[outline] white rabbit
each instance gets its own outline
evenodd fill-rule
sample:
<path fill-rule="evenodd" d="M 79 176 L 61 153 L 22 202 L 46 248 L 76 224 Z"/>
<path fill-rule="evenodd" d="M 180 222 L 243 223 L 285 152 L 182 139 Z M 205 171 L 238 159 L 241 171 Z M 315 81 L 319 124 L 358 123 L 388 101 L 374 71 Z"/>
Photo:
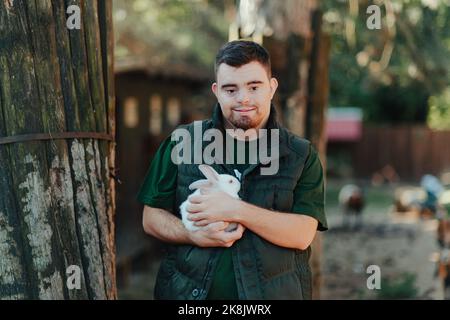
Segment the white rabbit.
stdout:
<path fill-rule="evenodd" d="M 207 179 L 198 180 L 189 185 L 189 190 L 197 189 L 192 195 L 196 195 L 200 194 L 200 187 L 207 187 L 215 191 L 222 191 L 227 193 L 231 196 L 235 198 L 239 198 L 238 193 L 240 189 L 240 183 L 238 179 L 233 176 L 226 174 L 218 174 L 212 167 L 208 165 L 203 164 L 199 165 L 199 169 Z M 187 229 L 191 231 L 197 231 L 200 227 L 194 225 L 194 221 L 189 220 L 187 217 L 188 213 L 185 207 L 190 203 L 187 198 L 180 206 L 180 210 L 182 218 L 182 222 Z M 237 223 L 230 223 L 228 227 L 224 230 L 228 232 L 234 231 L 237 227 Z"/>

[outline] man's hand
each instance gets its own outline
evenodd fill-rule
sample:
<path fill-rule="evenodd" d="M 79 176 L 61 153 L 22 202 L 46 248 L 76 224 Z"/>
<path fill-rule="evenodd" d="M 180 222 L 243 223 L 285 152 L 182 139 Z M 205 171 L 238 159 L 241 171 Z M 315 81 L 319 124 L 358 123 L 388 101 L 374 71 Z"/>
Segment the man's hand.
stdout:
<path fill-rule="evenodd" d="M 230 222 L 235 222 L 236 220 L 235 214 L 240 210 L 241 200 L 232 197 L 227 193 L 220 191 L 211 192 L 207 189 L 201 189 L 201 195 L 192 195 L 188 197 L 189 203 L 186 208 L 189 213 L 188 218 L 189 220 L 194 221 L 196 226 L 206 226 L 212 223 L 221 221 Z"/>
<path fill-rule="evenodd" d="M 198 230 L 189 232 L 189 236 L 192 242 L 196 245 L 200 247 L 231 247 L 235 241 L 241 238 L 244 230 L 244 228 L 240 223 L 237 229 L 231 232 L 225 231 L 229 224 L 228 222 L 218 221 L 220 222 L 214 222 L 202 227 Z"/>
<path fill-rule="evenodd" d="M 192 195 L 188 198 L 190 203 L 186 208 L 189 213 L 188 219 L 195 222 L 194 224 L 198 226 L 205 226 L 211 223 L 220 221 L 231 222 L 236 222 L 246 228 L 257 234 L 270 242 L 283 247 L 294 248 L 305 250 L 311 243 L 316 233 L 318 222 L 315 218 L 303 214 L 279 212 L 258 207 L 235 198 L 223 192 L 213 192 L 207 189 L 202 191 L 200 195 Z"/>

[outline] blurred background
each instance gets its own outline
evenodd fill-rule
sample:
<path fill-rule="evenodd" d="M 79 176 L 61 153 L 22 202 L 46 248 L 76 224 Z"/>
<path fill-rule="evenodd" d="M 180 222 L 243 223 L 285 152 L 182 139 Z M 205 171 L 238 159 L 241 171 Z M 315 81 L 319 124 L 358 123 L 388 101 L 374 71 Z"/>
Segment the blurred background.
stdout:
<path fill-rule="evenodd" d="M 320 153 L 326 172 L 326 209 L 330 230 L 317 236 L 313 244 L 314 295 L 316 299 L 450 299 L 450 266 L 448 250 L 450 242 L 450 97 L 450 0 L 323 1 L 305 0 L 272 1 L 268 0 L 186 0 L 113 0 L 115 43 L 115 81 L 117 100 L 117 150 L 118 172 L 116 228 L 118 293 L 120 299 L 152 299 L 154 281 L 162 252 L 162 244 L 144 234 L 141 224 L 143 206 L 137 202 L 136 196 L 156 149 L 178 124 L 209 117 L 216 99 L 209 88 L 214 78 L 214 57 L 221 45 L 231 40 L 243 38 L 254 40 L 266 47 L 271 53 L 273 72 L 281 85 L 274 100 L 281 122 L 293 132 L 312 141 Z M 369 265 L 379 265 L 381 273 L 381 290 L 369 290 L 366 284 Z"/>

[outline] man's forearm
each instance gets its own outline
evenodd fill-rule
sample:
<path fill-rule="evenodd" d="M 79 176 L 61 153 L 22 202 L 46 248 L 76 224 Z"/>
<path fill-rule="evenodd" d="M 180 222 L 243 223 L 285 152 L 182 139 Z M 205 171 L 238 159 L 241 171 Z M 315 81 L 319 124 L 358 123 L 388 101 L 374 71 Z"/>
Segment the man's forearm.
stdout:
<path fill-rule="evenodd" d="M 193 244 L 186 229 L 183 225 L 180 219 L 175 216 L 169 212 L 162 209 L 145 206 L 143 214 L 143 226 L 146 233 L 151 235 L 163 241 L 172 243 L 185 244 Z"/>
<path fill-rule="evenodd" d="M 304 250 L 309 246 L 313 239 L 317 229 L 317 220 L 309 216 L 298 214 L 277 212 L 258 207 L 248 203 L 241 201 L 240 207 L 237 211 L 236 216 L 236 220 L 255 233 L 270 242 L 283 247 L 294 248 Z"/>

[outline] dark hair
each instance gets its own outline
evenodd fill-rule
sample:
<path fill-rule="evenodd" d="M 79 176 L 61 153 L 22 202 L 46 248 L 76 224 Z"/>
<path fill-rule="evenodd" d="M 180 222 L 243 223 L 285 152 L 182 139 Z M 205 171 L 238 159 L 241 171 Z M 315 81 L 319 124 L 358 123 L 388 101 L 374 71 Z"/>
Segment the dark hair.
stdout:
<path fill-rule="evenodd" d="M 255 61 L 259 62 L 266 70 L 269 76 L 271 76 L 271 67 L 270 56 L 266 49 L 257 43 L 251 41 L 241 40 L 237 40 L 228 43 L 221 47 L 216 56 L 215 63 L 215 74 L 217 77 L 217 71 L 220 64 L 224 63 L 233 67 L 239 67 L 249 63 Z"/>

